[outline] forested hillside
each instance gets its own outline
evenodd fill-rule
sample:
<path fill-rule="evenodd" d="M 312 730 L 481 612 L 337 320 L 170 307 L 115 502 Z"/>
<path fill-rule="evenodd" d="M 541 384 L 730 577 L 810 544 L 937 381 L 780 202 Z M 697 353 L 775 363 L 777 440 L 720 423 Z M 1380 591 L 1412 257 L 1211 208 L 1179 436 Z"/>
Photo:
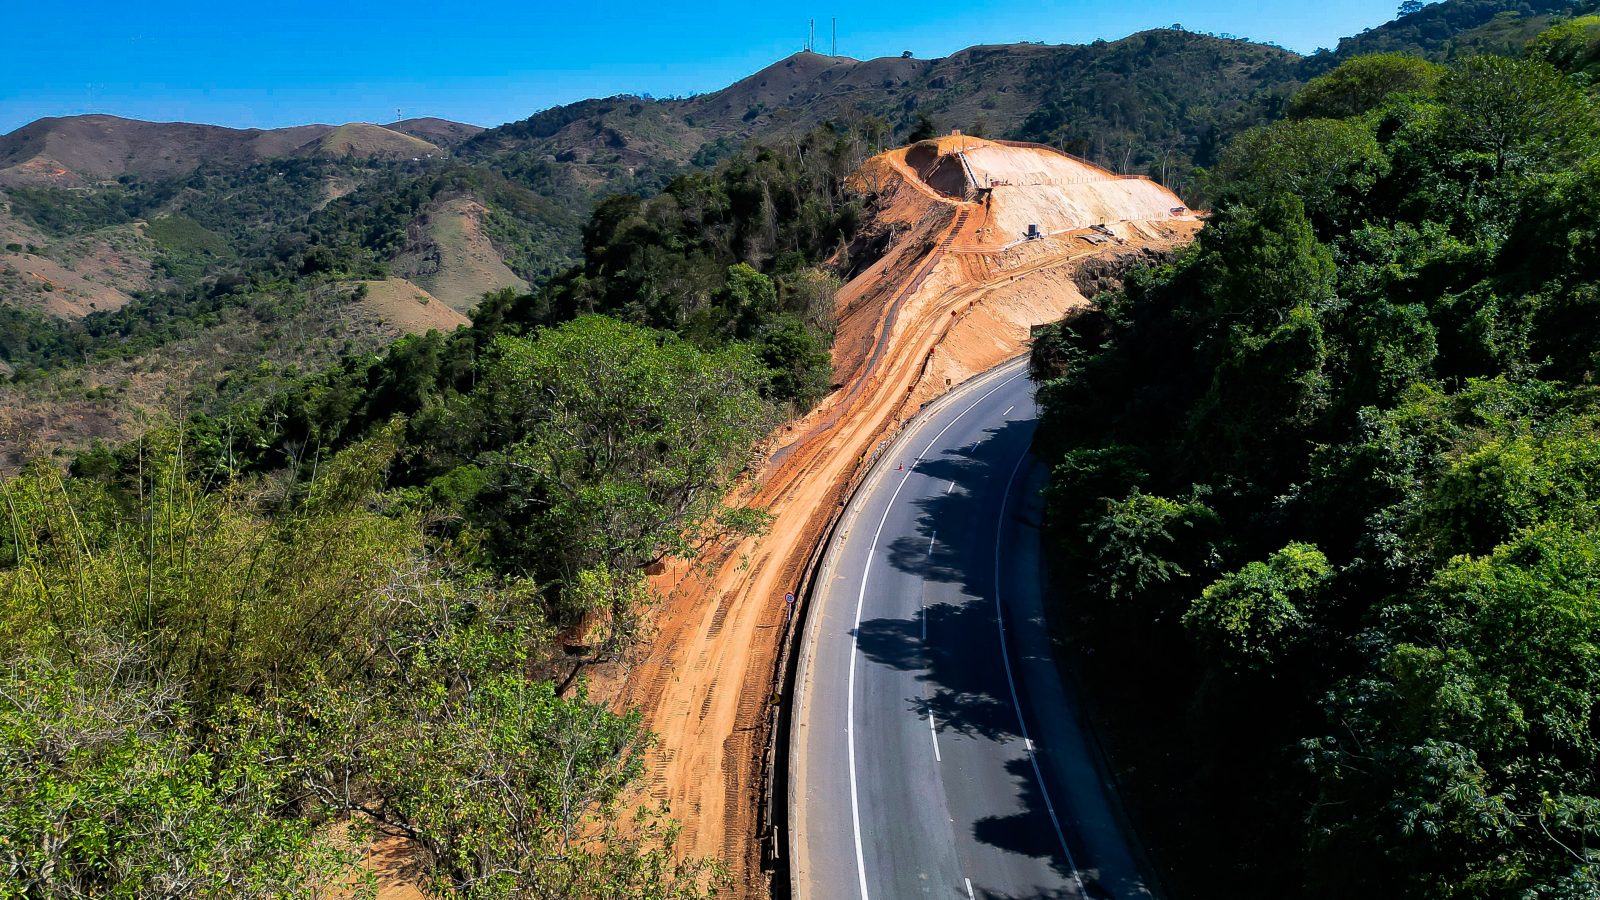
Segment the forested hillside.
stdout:
<path fill-rule="evenodd" d="M 1570 14 L 1576 9 L 1592 8 L 1593 4 L 1566 0 L 1525 0 L 1509 3 L 1492 0 L 1452 0 L 1448 2 L 1421 4 L 1413 11 L 1405 12 L 1394 21 L 1341 40 L 1327 63 L 1375 53 L 1400 52 L 1442 62 L 1476 54 L 1516 55 L 1529 39 L 1550 26 L 1554 18 Z"/>
<path fill-rule="evenodd" d="M 588 701 L 581 686 L 557 693 L 570 670 L 555 636 L 587 612 L 604 622 L 587 629 L 613 653 L 625 646 L 638 587 L 611 563 L 650 552 L 649 543 L 610 553 L 617 523 L 573 519 L 518 528 L 523 542 L 559 539 L 574 567 L 559 590 L 517 574 L 498 575 L 471 565 L 471 539 L 439 537 L 427 509 L 383 489 L 384 474 L 402 452 L 403 425 L 393 422 L 342 452 L 297 470 L 223 482 L 193 465 L 194 446 L 174 429 L 153 433 L 126 451 L 124 469 L 88 461 L 69 479 L 42 463 L 3 483 L 8 538 L 0 555 L 0 619 L 10 641 L 0 679 L 0 888 L 15 896 L 311 896 L 334 887 L 364 897 L 375 887 L 361 862 L 372 841 L 405 838 L 434 897 L 703 897 L 718 873 L 671 857 L 672 830 L 658 809 L 631 816 L 620 804 L 640 772 L 647 739 L 635 720 Z M 524 479 L 593 492 L 604 487 L 592 474 L 562 472 L 563 425 L 634 421 L 662 408 L 661 390 L 672 408 L 701 397 L 695 428 L 709 443 L 682 449 L 669 484 L 643 448 L 608 474 L 645 491 L 715 497 L 738 462 L 737 436 L 759 425 L 754 370 L 621 325 L 592 321 L 497 346 L 498 374 L 515 374 L 535 401 L 548 396 L 570 414 L 545 418 L 523 444 Z"/>
<path fill-rule="evenodd" d="M 1600 746 L 1593 723 L 1600 697 L 1596 452 L 1600 409 L 1594 389 L 1600 294 L 1600 127 L 1588 77 L 1600 20 L 1580 19 L 1536 40 L 1519 57 L 1464 56 L 1447 67 L 1397 55 L 1352 58 L 1295 97 L 1293 118 L 1245 133 L 1226 146 L 1212 175 L 1217 212 L 1194 248 L 1045 334 L 1037 345 L 1042 447 L 1052 465 L 1047 521 L 1061 560 L 1057 600 L 1112 722 L 1125 784 L 1182 897 L 1591 897 L 1600 891 Z"/>

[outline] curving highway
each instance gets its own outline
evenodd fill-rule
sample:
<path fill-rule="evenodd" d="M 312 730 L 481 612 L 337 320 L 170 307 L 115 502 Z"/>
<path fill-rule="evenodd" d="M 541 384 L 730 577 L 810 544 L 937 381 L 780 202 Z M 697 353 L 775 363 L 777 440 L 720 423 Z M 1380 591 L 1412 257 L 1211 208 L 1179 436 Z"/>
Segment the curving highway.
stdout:
<path fill-rule="evenodd" d="M 1025 364 L 1019 359 L 968 382 L 925 410 L 887 452 L 847 508 L 818 576 L 797 670 L 789 803 L 792 888 L 799 899 L 1151 897 L 1141 855 L 1117 804 L 1071 691 L 1054 667 L 1039 595 L 1038 475 L 1028 453 L 1036 417 Z"/>

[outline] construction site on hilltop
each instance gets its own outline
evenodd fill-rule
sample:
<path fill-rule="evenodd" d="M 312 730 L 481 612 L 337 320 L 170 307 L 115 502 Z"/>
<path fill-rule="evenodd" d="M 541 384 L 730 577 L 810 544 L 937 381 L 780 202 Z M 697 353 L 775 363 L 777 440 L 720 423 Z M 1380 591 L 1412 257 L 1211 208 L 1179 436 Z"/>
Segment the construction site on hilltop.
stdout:
<path fill-rule="evenodd" d="M 1084 261 L 1170 250 L 1191 241 L 1202 221 L 1172 192 L 1145 177 L 1121 176 L 1042 145 L 987 140 L 956 134 L 876 155 L 853 175 L 855 188 L 876 198 L 868 226 L 846 252 L 857 252 L 853 277 L 837 295 L 836 388 L 814 411 L 773 435 L 759 471 L 733 500 L 770 513 L 767 533 L 728 544 L 699 559 L 677 562 L 651 579 L 660 602 L 653 614 L 654 639 L 631 665 L 612 664 L 594 671 L 597 692 L 639 709 L 656 736 L 647 790 L 683 824 L 679 852 L 723 860 L 734 878 L 735 896 L 767 897 L 767 868 L 781 862 L 785 839 L 772 814 L 773 780 L 782 777 L 774 747 L 784 711 L 783 686 L 790 642 L 802 617 L 809 572 L 838 512 L 881 448 L 923 405 L 964 380 L 1027 351 L 1030 330 L 1087 303 L 1073 276 Z"/>

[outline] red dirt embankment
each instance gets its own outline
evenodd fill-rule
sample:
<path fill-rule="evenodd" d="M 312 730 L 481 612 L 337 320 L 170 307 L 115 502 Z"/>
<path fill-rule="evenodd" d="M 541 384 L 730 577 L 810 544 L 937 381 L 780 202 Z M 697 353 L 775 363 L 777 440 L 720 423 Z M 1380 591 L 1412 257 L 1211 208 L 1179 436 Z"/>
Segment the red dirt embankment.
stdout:
<path fill-rule="evenodd" d="M 630 669 L 596 673 L 620 703 L 639 706 L 658 739 L 649 791 L 683 823 L 682 852 L 723 859 L 736 878 L 736 896 L 766 896 L 757 837 L 763 752 L 773 718 L 775 664 L 789 628 L 784 593 L 795 590 L 803 568 L 864 462 L 919 407 L 957 382 L 1025 351 L 1030 326 L 1054 320 L 1084 301 L 1071 279 L 1072 269 L 1084 258 L 1183 244 L 1201 227 L 1195 215 L 1172 213 L 1182 201 L 1149 180 L 1122 178 L 1048 150 L 952 136 L 918 145 L 910 164 L 906 148 L 873 157 L 856 177 L 879 198 L 872 227 L 890 232 L 887 252 L 845 286 L 838 298 L 840 326 L 833 358 L 840 387 L 809 415 L 776 434 L 764 467 L 740 499 L 772 514 L 769 533 L 727 546 L 709 558 L 676 565 L 652 580 L 663 601 L 654 614 L 655 640 Z M 1047 237 L 1022 242 L 1026 224 L 1034 224 Z M 923 178 L 936 172 L 938 188 Z"/>

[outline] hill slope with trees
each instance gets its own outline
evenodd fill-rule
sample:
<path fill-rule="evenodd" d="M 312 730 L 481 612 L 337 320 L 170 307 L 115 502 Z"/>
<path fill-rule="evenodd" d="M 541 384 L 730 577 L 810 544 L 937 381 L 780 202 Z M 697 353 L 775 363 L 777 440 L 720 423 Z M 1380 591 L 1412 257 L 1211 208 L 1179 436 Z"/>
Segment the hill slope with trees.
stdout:
<path fill-rule="evenodd" d="M 1196 245 L 1169 265 L 1139 275 L 1091 313 L 1048 330 L 1037 346 L 1042 447 L 1053 465 L 1047 521 L 1062 560 L 1058 599 L 1109 711 L 1150 833 L 1186 896 L 1584 897 L 1600 891 L 1600 748 L 1592 726 L 1600 701 L 1594 561 L 1600 554 L 1592 473 L 1600 411 L 1594 391 L 1600 286 L 1595 253 L 1600 122 L 1579 66 L 1550 64 L 1556 42 L 1539 40 L 1521 57 L 1465 56 L 1447 67 L 1393 54 L 1350 59 L 1295 97 L 1296 117 L 1247 132 L 1224 147 L 1212 178 L 1218 209 Z"/>

